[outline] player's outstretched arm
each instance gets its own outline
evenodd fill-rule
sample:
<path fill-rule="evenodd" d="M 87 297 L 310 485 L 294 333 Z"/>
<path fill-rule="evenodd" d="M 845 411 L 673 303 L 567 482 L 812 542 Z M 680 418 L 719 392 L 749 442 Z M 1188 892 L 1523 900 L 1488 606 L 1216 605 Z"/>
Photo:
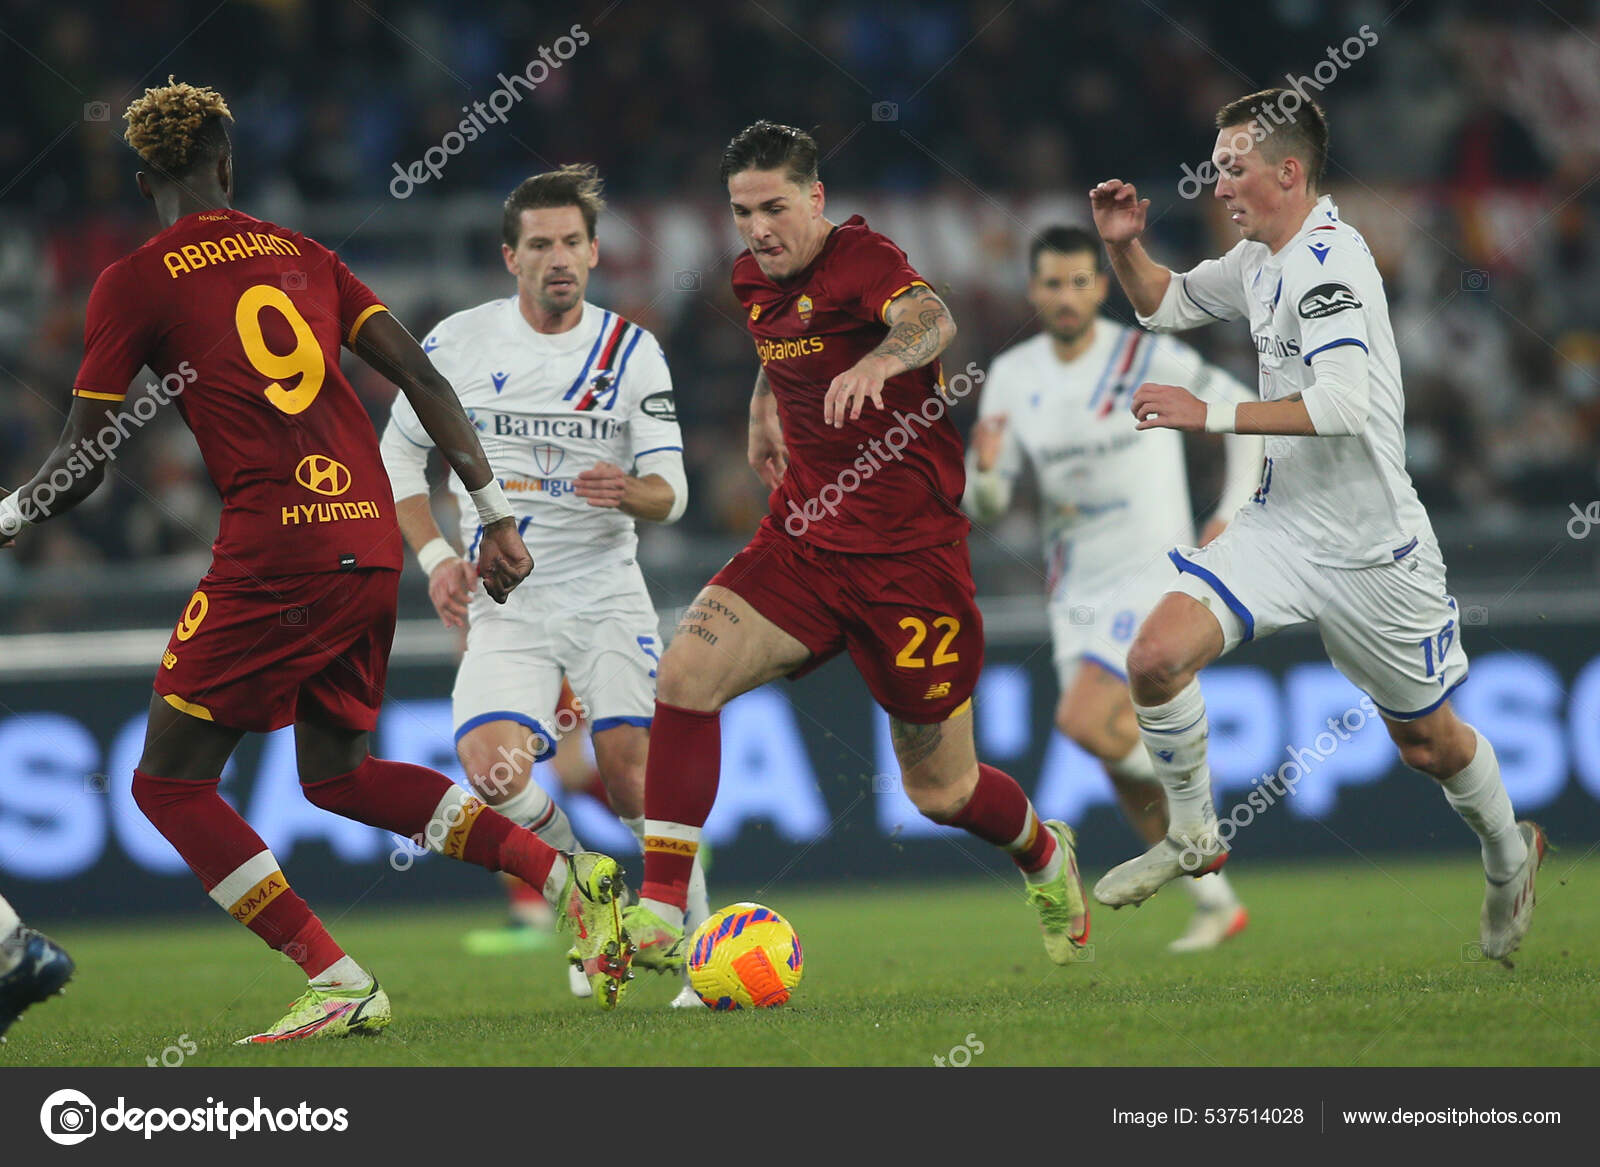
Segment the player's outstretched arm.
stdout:
<path fill-rule="evenodd" d="M 1135 310 L 1142 316 L 1154 315 L 1164 298 L 1173 273 L 1170 269 L 1153 261 L 1143 247 L 1140 239 L 1145 229 L 1149 199 L 1140 200 L 1134 185 L 1113 179 L 1101 183 L 1090 191 L 1091 210 L 1097 230 L 1106 247 L 1108 258 L 1119 281 Z"/>
<path fill-rule="evenodd" d="M 890 329 L 883 341 L 848 370 L 834 378 L 824 399 L 824 422 L 840 428 L 846 419 L 857 420 L 868 397 L 882 410 L 882 389 L 886 379 L 931 363 L 946 349 L 956 336 L 956 325 L 945 303 L 925 285 L 914 285 L 888 304 L 884 314 Z"/>
<path fill-rule="evenodd" d="M 0 498 L 0 547 L 9 546 L 22 529 L 65 513 L 92 495 L 104 480 L 106 455 L 92 435 L 105 427 L 109 412 L 103 402 L 81 396 L 74 397 L 69 415 L 57 444 L 35 475 L 13 493 Z M 71 480 L 64 490 L 56 484 L 63 473 Z"/>
<path fill-rule="evenodd" d="M 473 426 L 449 382 L 434 367 L 418 343 L 392 315 L 382 311 L 373 316 L 357 335 L 354 351 L 375 370 L 395 383 L 406 397 L 423 428 L 472 495 L 484 527 L 478 571 L 486 591 L 498 603 L 504 603 L 511 590 L 532 571 L 532 559 L 515 529 L 514 519 Z"/>

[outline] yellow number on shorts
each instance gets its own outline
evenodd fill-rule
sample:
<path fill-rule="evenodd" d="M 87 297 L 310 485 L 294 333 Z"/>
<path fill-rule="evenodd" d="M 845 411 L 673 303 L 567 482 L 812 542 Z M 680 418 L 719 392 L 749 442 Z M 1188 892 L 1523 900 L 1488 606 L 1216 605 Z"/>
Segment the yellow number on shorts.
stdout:
<path fill-rule="evenodd" d="M 899 627 L 911 633 L 910 639 L 897 655 L 894 663 L 901 668 L 924 668 L 930 663 L 916 655 L 928 634 L 928 627 L 920 618 L 908 616 L 899 621 Z M 935 619 L 933 624 L 936 629 L 942 629 L 944 634 L 933 654 L 931 663 L 936 666 L 957 663 L 960 655 L 948 650 L 960 630 L 960 621 L 954 617 L 944 616 Z"/>
<path fill-rule="evenodd" d="M 895 660 L 896 666 L 904 668 L 925 668 L 927 663 L 914 655 L 922 644 L 927 634 L 927 626 L 921 619 L 907 616 L 898 622 L 900 628 L 911 632 L 911 638 L 898 654 Z"/>
<path fill-rule="evenodd" d="M 189 602 L 176 628 L 176 635 L 179 641 L 187 641 L 195 634 L 208 612 L 209 602 L 204 591 L 196 591 Z"/>
<path fill-rule="evenodd" d="M 266 284 L 248 287 L 236 304 L 235 323 L 247 358 L 258 372 L 273 380 L 264 391 L 269 402 L 284 413 L 292 415 L 302 412 L 314 402 L 325 380 L 326 364 L 324 354 L 309 325 L 282 288 Z M 267 349 L 259 315 L 268 306 L 283 316 L 294 332 L 296 343 L 292 351 L 280 354 Z M 299 384 L 291 390 L 283 387 L 281 380 L 300 376 Z"/>

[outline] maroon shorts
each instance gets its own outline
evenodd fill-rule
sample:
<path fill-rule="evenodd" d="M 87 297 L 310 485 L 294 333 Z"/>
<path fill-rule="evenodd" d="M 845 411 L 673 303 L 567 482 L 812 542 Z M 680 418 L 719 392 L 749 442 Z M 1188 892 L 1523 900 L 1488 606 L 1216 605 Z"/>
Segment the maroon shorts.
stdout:
<path fill-rule="evenodd" d="M 376 727 L 396 621 L 399 571 L 371 569 L 344 573 L 324 573 L 254 580 L 204 578 L 184 609 L 158 670 L 153 689 L 175 708 L 228 727 L 255 732 L 268 732 L 305 718 L 345 728 L 370 731 Z"/>
<path fill-rule="evenodd" d="M 853 554 L 818 548 L 781 532 L 765 518 L 752 541 L 709 582 L 732 591 L 814 654 L 793 676 L 798 678 L 846 649 L 875 699 L 893 718 L 910 723 L 933 723 L 947 719 L 970 699 L 982 666 L 984 638 L 965 539 L 898 554 Z"/>

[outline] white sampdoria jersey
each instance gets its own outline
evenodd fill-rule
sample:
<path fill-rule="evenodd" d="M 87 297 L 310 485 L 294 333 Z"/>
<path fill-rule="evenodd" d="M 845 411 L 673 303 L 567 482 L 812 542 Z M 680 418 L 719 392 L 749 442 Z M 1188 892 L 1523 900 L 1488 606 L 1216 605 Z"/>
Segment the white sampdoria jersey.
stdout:
<path fill-rule="evenodd" d="M 1296 235 L 1275 254 L 1260 242 L 1242 241 L 1222 256 L 1175 277 L 1157 311 L 1140 322 L 1160 330 L 1184 330 L 1215 321 L 1247 316 L 1259 356 L 1260 397 L 1269 402 L 1309 390 L 1318 381 L 1313 359 L 1355 345 L 1366 354 L 1366 399 L 1358 403 L 1318 404 L 1312 411 L 1346 408 L 1366 419 L 1357 434 L 1342 436 L 1267 436 L 1261 484 L 1237 521 L 1279 529 L 1298 554 L 1312 562 L 1334 567 L 1363 567 L 1401 559 L 1420 543 L 1436 546 L 1431 526 L 1405 469 L 1404 400 L 1399 361 L 1380 273 L 1361 234 L 1341 220 L 1331 197 L 1320 197 Z"/>
<path fill-rule="evenodd" d="M 424 340 L 423 348 L 457 392 L 518 521 L 518 529 L 535 562 L 535 573 L 540 584 L 559 582 L 633 559 L 638 542 L 633 518 L 618 509 L 595 507 L 574 492 L 576 475 L 603 461 L 648 474 L 647 466 L 669 457 L 681 482 L 682 445 L 668 368 L 659 344 L 646 329 L 586 301 L 578 325 L 562 334 L 539 334 L 524 320 L 515 294 L 449 316 Z M 461 545 L 468 560 L 476 559 L 481 532 L 475 508 L 463 484 L 452 474 L 448 480 L 461 512 Z M 394 402 L 389 429 L 424 451 L 434 445 L 403 394 Z M 386 462 L 392 461 L 393 437 L 385 434 Z"/>
<path fill-rule="evenodd" d="M 1006 414 L 1005 442 L 994 470 L 1007 485 L 1005 496 L 1027 462 L 1032 465 L 1040 493 L 1048 591 L 1070 596 L 1116 592 L 1120 577 L 1148 562 L 1164 561 L 1169 547 L 1194 541 L 1182 434 L 1167 429 L 1138 430 L 1130 407 L 1134 391 L 1146 381 L 1183 386 L 1206 400 L 1230 403 L 1254 399 L 1245 387 L 1176 340 L 1134 329 L 1101 317 L 1088 349 L 1069 362 L 1057 357 L 1049 335 L 1043 332 L 1001 353 L 987 372 L 979 409 L 980 419 Z M 1249 498 L 1261 472 L 1261 439 L 1233 435 L 1227 437 L 1228 479 L 1215 513 L 1224 519 Z M 967 505 L 981 520 L 988 509 L 970 489 Z"/>

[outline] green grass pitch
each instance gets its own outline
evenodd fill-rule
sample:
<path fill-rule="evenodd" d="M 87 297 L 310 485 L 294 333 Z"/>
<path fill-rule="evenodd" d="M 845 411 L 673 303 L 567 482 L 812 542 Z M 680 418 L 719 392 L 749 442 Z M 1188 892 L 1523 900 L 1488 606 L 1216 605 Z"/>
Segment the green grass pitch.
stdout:
<path fill-rule="evenodd" d="M 273 1022 L 302 985 L 295 969 L 227 920 L 197 912 L 193 919 L 98 927 L 40 920 L 74 955 L 80 970 L 67 995 L 30 1011 L 0 1050 L 0 1065 L 144 1065 L 149 1056 L 201 1066 L 268 1065 L 930 1065 L 973 1036 L 972 1065 L 1600 1065 L 1600 898 L 1594 894 L 1600 859 L 1553 853 L 1542 870 L 1536 924 L 1513 969 L 1472 959 L 1482 875 L 1471 861 L 1352 860 L 1340 866 L 1236 864 L 1234 878 L 1254 917 L 1248 932 L 1215 953 L 1177 957 L 1163 950 L 1187 918 L 1188 898 L 1172 887 L 1138 910 L 1094 910 L 1092 959 L 1061 969 L 1045 960 L 1032 914 L 1011 882 L 769 889 L 761 897 L 794 922 L 805 946 L 805 976 L 792 1003 L 779 1009 L 731 1014 L 667 1009 L 677 983 L 641 971 L 621 1009 L 609 1014 L 569 996 L 559 950 L 487 958 L 464 954 L 462 932 L 499 923 L 498 905 L 487 881 L 484 901 L 446 910 L 386 910 L 329 921 L 351 954 L 375 970 L 393 999 L 395 1022 L 382 1036 L 238 1049 L 230 1041 Z M 752 895 L 749 889 L 713 886 L 717 904 Z"/>

